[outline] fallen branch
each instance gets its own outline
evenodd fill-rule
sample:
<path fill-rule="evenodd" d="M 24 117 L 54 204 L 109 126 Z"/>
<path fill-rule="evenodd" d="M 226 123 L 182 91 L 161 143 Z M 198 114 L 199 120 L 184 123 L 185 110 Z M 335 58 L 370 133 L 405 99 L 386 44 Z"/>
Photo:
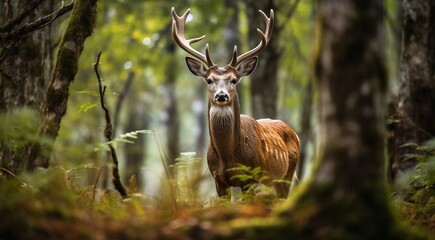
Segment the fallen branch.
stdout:
<path fill-rule="evenodd" d="M 101 77 L 98 68 L 101 54 L 101 50 L 97 56 L 96 61 L 93 66 L 97 77 L 99 87 L 100 103 L 105 115 L 106 127 L 105 125 L 104 136 L 108 142 L 112 141 L 113 132 L 113 128 L 110 116 L 109 111 L 106 106 L 104 101 L 104 97 L 106 90 L 106 86 L 102 84 Z M 122 184 L 119 173 L 118 160 L 116 152 L 112 144 L 108 143 L 112 160 L 114 165 L 112 171 L 113 179 L 113 183 L 115 188 L 120 194 L 123 198 L 127 198 L 128 196 L 124 187 Z"/>

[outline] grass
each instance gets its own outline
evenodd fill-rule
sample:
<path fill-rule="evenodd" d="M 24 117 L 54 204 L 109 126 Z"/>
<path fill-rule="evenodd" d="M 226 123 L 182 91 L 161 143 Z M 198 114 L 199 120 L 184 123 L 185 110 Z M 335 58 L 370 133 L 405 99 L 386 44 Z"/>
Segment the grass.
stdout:
<path fill-rule="evenodd" d="M 39 170 L 34 173 L 4 178 L 7 173 L 0 170 L 0 239 L 155 239 L 212 239 L 217 230 L 222 237 L 226 235 L 225 223 L 231 222 L 236 223 L 248 219 L 257 219 L 261 225 L 264 221 L 260 220 L 270 216 L 276 206 L 280 204 L 272 188 L 262 183 L 268 180 L 260 169 L 241 166 L 230 170 L 240 173 L 234 177 L 252 182 L 236 202 L 231 202 L 229 198 L 221 198 L 213 197 L 206 199 L 202 196 L 199 186 L 205 178 L 200 171 L 201 160 L 190 153 L 184 153 L 173 166 L 174 178 L 161 185 L 159 196 L 153 197 L 137 192 L 134 177 L 128 186 L 129 198 L 124 200 L 115 190 L 95 188 L 98 181 L 89 182 L 84 179 L 88 171 L 101 172 L 101 168 L 88 164 L 66 170 L 60 166 Z M 433 184 L 433 155 L 426 152 L 424 158 L 420 158 L 420 163 L 407 181 L 409 184 L 406 197 L 395 197 L 394 207 L 411 225 L 427 230 L 435 236 L 435 204 Z"/>

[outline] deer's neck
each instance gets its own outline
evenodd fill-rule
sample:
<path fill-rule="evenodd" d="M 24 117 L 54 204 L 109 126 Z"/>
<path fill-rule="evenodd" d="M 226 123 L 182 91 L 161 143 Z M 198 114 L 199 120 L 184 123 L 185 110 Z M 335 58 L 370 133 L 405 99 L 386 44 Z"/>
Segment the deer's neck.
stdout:
<path fill-rule="evenodd" d="M 237 144 L 240 140 L 240 108 L 239 103 L 237 95 L 232 104 L 224 107 L 214 105 L 209 101 L 208 112 L 209 124 L 210 140 L 214 148 L 217 150 L 220 157 L 223 158 L 229 157 L 234 154 L 234 153 L 237 148 Z"/>

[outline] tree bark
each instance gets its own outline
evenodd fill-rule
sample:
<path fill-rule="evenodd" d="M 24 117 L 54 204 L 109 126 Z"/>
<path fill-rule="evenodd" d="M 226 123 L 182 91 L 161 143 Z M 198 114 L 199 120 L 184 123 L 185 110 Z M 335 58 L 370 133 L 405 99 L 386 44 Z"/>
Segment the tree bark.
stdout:
<path fill-rule="evenodd" d="M 315 47 L 315 74 L 318 97 L 320 131 L 318 164 L 304 191 L 297 198 L 293 209 L 281 212 L 282 216 L 297 214 L 312 208 L 317 208 L 307 219 L 309 227 L 313 229 L 312 237 L 324 236 L 349 238 L 356 237 L 369 239 L 380 238 L 393 238 L 397 235 L 394 218 L 389 206 L 387 189 L 385 188 L 384 129 L 384 118 L 386 103 L 385 97 L 387 81 L 383 48 L 383 1 L 332 0 L 319 2 L 317 25 L 317 41 Z M 304 202 L 322 199 L 322 196 L 331 196 L 310 206 L 304 206 Z"/>
<path fill-rule="evenodd" d="M 402 173 L 413 168 L 416 164 L 416 160 L 411 158 L 404 161 L 404 157 L 408 154 L 417 153 L 415 146 L 407 145 L 405 148 L 403 145 L 409 143 L 421 144 L 430 139 L 435 137 L 435 122 L 433 118 L 435 114 L 435 18 L 435 2 L 430 0 L 403 0 L 403 12 L 402 47 L 400 65 L 400 79 L 401 83 L 398 102 L 393 117 L 393 122 L 390 126 L 392 129 L 390 152 L 391 165 L 390 174 L 391 179 L 394 180 Z"/>
<path fill-rule="evenodd" d="M 83 50 L 85 39 L 92 34 L 96 20 L 97 0 L 77 0 L 74 5 L 73 11 L 64 35 L 59 47 L 56 64 L 47 90 L 46 97 L 42 111 L 41 121 L 39 129 L 39 136 L 47 140 L 37 143 L 32 147 L 27 167 L 29 171 L 39 167 L 48 167 L 52 149 L 60 127 L 61 121 L 66 112 L 70 85 L 73 81 L 78 69 L 78 64 L 79 58 Z"/>
<path fill-rule="evenodd" d="M 251 96 L 252 116 L 255 118 L 276 118 L 277 114 L 278 84 L 278 71 L 281 55 L 278 43 L 280 32 L 277 26 L 277 21 L 275 18 L 275 25 L 272 37 L 268 45 L 259 55 L 259 61 L 256 69 L 251 76 L 251 82 L 250 86 Z M 258 35 L 257 28 L 264 29 L 264 20 L 257 10 L 263 10 L 268 16 L 272 8 L 275 12 L 275 17 L 280 9 L 275 6 L 274 0 L 262 1 L 246 0 L 247 14 L 250 23 L 248 27 L 249 44 L 251 49 L 258 45 L 260 40 Z"/>
<path fill-rule="evenodd" d="M 36 118 L 40 117 L 37 114 L 42 106 L 45 90 L 47 86 L 51 70 L 51 66 L 52 60 L 50 35 L 51 29 L 50 25 L 46 27 L 22 36 L 8 40 L 0 38 L 0 114 L 11 115 L 13 111 L 23 108 L 28 108 L 33 110 Z M 6 0 L 0 7 L 0 22 L 9 26 L 1 30 L 0 34 L 5 34 L 13 32 L 25 23 L 31 22 L 52 12 L 53 6 L 53 1 L 29 0 Z M 10 139 L 0 143 L 0 167 L 5 168 L 14 173 L 18 173 L 22 171 L 28 156 L 28 146 L 15 146 L 15 139 Z M 11 22 L 15 24 L 6 24 Z"/>

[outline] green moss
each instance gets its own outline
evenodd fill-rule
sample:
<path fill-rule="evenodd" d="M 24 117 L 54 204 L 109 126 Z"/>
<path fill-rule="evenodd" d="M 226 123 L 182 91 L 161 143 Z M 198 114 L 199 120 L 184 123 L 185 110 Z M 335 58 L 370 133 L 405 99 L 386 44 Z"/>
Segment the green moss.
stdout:
<path fill-rule="evenodd" d="M 32 170 L 38 166 L 48 167 L 48 158 L 51 153 L 55 138 L 57 137 L 62 118 L 65 114 L 67 109 L 67 103 L 69 95 L 69 86 L 73 81 L 78 70 L 78 66 L 79 58 L 82 52 L 86 38 L 92 33 L 95 26 L 96 16 L 97 0 L 77 0 L 75 4 L 66 30 L 60 45 L 56 63 L 46 95 L 46 100 L 43 109 L 42 119 L 39 132 L 42 137 L 50 138 L 54 140 L 46 144 L 36 144 L 31 151 L 31 155 L 29 159 L 28 169 Z"/>
<path fill-rule="evenodd" d="M 73 80 L 78 68 L 78 59 L 83 49 L 84 43 L 86 38 L 91 35 L 95 26 L 97 14 L 96 10 L 97 4 L 96 5 L 97 0 L 82 0 L 75 3 L 72 14 L 70 18 L 69 23 L 61 43 L 58 55 L 58 60 L 55 72 L 60 70 L 62 76 L 71 81 Z M 53 79 L 57 78 L 53 75 Z"/>

